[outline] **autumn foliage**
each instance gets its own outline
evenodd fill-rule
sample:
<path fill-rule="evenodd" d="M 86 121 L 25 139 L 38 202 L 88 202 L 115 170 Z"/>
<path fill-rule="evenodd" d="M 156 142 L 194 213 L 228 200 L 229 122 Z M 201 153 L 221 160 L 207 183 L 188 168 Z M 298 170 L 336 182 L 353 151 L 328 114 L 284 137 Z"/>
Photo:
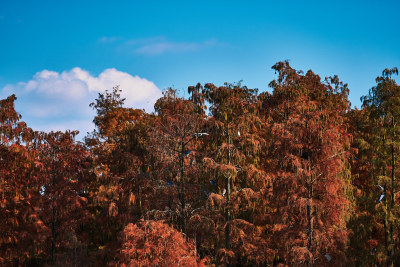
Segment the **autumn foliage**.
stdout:
<path fill-rule="evenodd" d="M 189 98 L 183 98 L 177 90 L 167 89 L 157 102 L 153 113 L 125 106 L 118 87 L 100 94 L 91 105 L 96 113 L 94 120 L 96 129 L 81 142 L 75 140 L 77 132 L 37 132 L 28 127 L 14 109 L 15 95 L 0 101 L 0 266 L 301 266 L 398 266 L 400 262 L 400 201 L 399 190 L 400 126 L 400 87 L 396 82 L 397 68 L 385 69 L 363 100 L 362 109 L 352 108 L 348 100 L 349 88 L 335 76 L 322 78 L 310 70 L 305 73 L 294 69 L 286 61 L 277 63 L 272 67 L 278 77 L 269 83 L 271 91 L 260 93 L 239 83 L 217 86 L 210 83 L 188 87 Z"/>
<path fill-rule="evenodd" d="M 110 266 L 197 266 L 195 248 L 193 242 L 187 241 L 181 232 L 169 226 L 161 221 L 155 221 L 150 220 L 146 221 L 140 221 L 135 224 L 129 223 L 120 234 L 119 238 L 120 244 L 120 248 L 117 253 L 114 263 L 110 263 Z"/>

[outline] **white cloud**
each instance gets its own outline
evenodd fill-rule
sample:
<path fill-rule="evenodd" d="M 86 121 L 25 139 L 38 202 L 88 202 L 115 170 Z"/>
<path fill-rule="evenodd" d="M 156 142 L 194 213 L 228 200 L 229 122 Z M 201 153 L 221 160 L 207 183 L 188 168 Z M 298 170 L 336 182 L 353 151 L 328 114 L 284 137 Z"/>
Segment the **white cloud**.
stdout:
<path fill-rule="evenodd" d="M 125 102 L 125 106 L 135 108 L 145 109 L 148 112 L 152 112 L 154 103 L 162 94 L 154 83 L 143 78 L 119 71 L 114 68 L 107 69 L 100 73 L 97 77 L 93 76 L 88 72 L 78 67 L 76 67 L 69 71 L 64 71 L 60 73 L 54 71 L 44 70 L 35 74 L 31 80 L 14 84 L 6 85 L 1 92 L 3 98 L 13 93 L 17 95 L 18 99 L 16 105 L 17 111 L 21 113 L 25 121 L 34 129 L 47 131 L 51 129 L 55 130 L 76 129 L 81 130 L 82 134 L 86 133 L 90 127 L 94 114 L 93 110 L 89 107 L 89 103 L 93 102 L 98 95 L 97 94 L 106 90 L 111 90 L 114 86 L 119 85 L 121 90 L 121 97 L 126 98 Z"/>
<path fill-rule="evenodd" d="M 142 78 L 135 76 L 131 76 L 130 74 L 116 70 L 117 69 L 111 68 L 113 69 L 107 69 L 100 74 L 98 78 L 88 77 L 87 82 L 89 91 L 98 91 L 105 90 L 101 88 L 111 88 L 116 85 L 119 85 L 122 90 L 121 96 L 126 99 L 125 104 L 128 106 L 132 106 L 136 108 L 144 108 L 148 111 L 153 108 L 154 103 L 158 98 L 162 96 L 161 92 L 154 83 Z"/>
<path fill-rule="evenodd" d="M 34 129 L 35 130 L 39 130 L 47 132 L 54 131 L 60 131 L 64 132 L 67 130 L 79 130 L 79 135 L 77 140 L 81 139 L 89 133 L 93 131 L 94 127 L 93 123 L 89 120 L 67 120 L 69 121 L 51 122 L 45 124 L 39 123 L 28 124 L 28 126 Z"/>

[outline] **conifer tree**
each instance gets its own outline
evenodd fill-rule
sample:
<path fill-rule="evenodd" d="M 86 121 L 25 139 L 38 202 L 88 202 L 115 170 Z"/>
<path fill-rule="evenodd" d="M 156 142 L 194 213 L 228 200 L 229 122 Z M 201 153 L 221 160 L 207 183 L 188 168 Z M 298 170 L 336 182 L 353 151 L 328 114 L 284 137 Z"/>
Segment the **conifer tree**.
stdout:
<path fill-rule="evenodd" d="M 347 86 L 340 83 L 337 77 L 331 78 L 322 83 L 319 76 L 310 71 L 305 74 L 290 67 L 288 61 L 275 64 L 272 68 L 279 73 L 278 78 L 270 83 L 274 94 L 266 96 L 264 105 L 271 119 L 271 148 L 270 171 L 274 174 L 273 191 L 273 211 L 270 215 L 272 227 L 272 239 L 278 252 L 276 261 L 282 261 L 289 265 L 304 264 L 311 266 L 345 262 L 345 247 L 348 233 L 345 222 L 348 205 L 345 193 L 345 189 L 347 182 L 344 175 L 346 170 L 346 153 L 349 148 L 349 137 L 346 131 L 344 116 L 349 107 Z"/>
<path fill-rule="evenodd" d="M 15 111 L 14 103 L 17 98 L 14 94 L 0 101 L 0 215 L 0 265 L 7 266 L 17 266 L 27 264 L 35 258 L 39 260 L 41 254 L 44 253 L 40 246 L 43 242 L 47 229 L 38 215 L 37 205 L 40 197 L 39 191 L 40 185 L 37 175 L 42 169 L 42 164 L 39 160 L 37 151 L 34 142 L 36 135 L 24 122 L 20 121 L 21 115 Z"/>
<path fill-rule="evenodd" d="M 272 261 L 273 255 L 267 246 L 268 238 L 265 234 L 265 224 L 260 216 L 267 203 L 270 190 L 270 180 L 268 175 L 263 171 L 260 159 L 266 142 L 261 130 L 267 126 L 260 115 L 261 103 L 257 96 L 257 89 L 250 89 L 239 84 L 228 84 L 218 87 L 212 84 L 206 84 L 202 91 L 203 97 L 210 106 L 211 117 L 207 122 L 207 130 L 210 135 L 204 148 L 205 160 L 205 168 L 209 170 L 211 189 L 214 194 L 210 194 L 209 200 L 213 203 L 218 199 L 219 205 L 223 212 L 225 217 L 223 221 L 218 220 L 216 227 L 223 222 L 224 236 L 224 246 L 218 250 L 219 259 L 228 264 L 238 264 L 242 265 L 265 264 Z M 245 239 L 246 234 L 250 236 Z"/>
<path fill-rule="evenodd" d="M 369 118 L 371 122 L 376 122 L 377 126 L 381 126 L 377 130 L 376 135 L 381 138 L 381 143 L 374 147 L 380 152 L 381 156 L 376 163 L 376 168 L 380 168 L 380 175 L 377 182 L 383 187 L 382 193 L 383 197 L 384 227 L 386 257 L 383 257 L 389 266 L 393 266 L 396 255 L 396 249 L 398 237 L 397 236 L 398 231 L 394 225 L 398 225 L 399 211 L 395 204 L 395 194 L 398 187 L 398 182 L 396 178 L 396 171 L 398 148 L 399 139 L 398 136 L 399 127 L 397 122 L 400 117 L 400 87 L 392 77 L 394 74 L 398 75 L 398 68 L 383 70 L 382 75 L 376 78 L 377 85 L 370 90 L 369 95 L 362 98 L 363 103 L 363 107 L 369 111 Z"/>
<path fill-rule="evenodd" d="M 143 126 L 147 121 L 147 116 L 143 110 L 123 107 L 124 101 L 120 96 L 121 89 L 115 86 L 111 92 L 100 93 L 98 98 L 91 105 L 96 111 L 94 122 L 96 126 L 96 130 L 85 138 L 86 143 L 92 155 L 92 170 L 94 177 L 89 184 L 89 208 L 92 215 L 92 220 L 87 231 L 91 232 L 91 241 L 95 247 L 95 251 L 100 250 L 99 261 L 103 261 L 109 256 L 108 251 L 113 246 L 118 234 L 128 223 L 135 222 L 143 216 L 143 192 L 149 185 L 144 173 L 145 169 L 143 165 L 146 155 L 144 147 L 147 135 L 143 130 Z"/>
<path fill-rule="evenodd" d="M 40 191 L 41 196 L 38 215 L 49 230 L 47 235 L 45 248 L 52 264 L 66 264 L 71 265 L 84 264 L 86 260 L 88 239 L 87 235 L 81 231 L 83 225 L 87 224 L 89 215 L 87 207 L 88 196 L 87 192 L 90 167 L 90 154 L 82 142 L 75 142 L 76 132 L 67 132 L 63 133 L 61 132 L 41 133 L 39 141 L 39 157 L 44 167 L 38 175 L 41 186 Z"/>

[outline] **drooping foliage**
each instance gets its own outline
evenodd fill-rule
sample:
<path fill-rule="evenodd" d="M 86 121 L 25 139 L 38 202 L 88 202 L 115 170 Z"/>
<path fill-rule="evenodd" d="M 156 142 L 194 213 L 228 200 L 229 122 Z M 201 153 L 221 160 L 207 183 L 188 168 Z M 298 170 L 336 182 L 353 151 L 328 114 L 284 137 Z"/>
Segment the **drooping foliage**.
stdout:
<path fill-rule="evenodd" d="M 170 89 L 164 92 L 164 96 L 158 100 L 155 105 L 155 109 L 158 115 L 154 120 L 151 135 L 152 144 L 151 149 L 157 163 L 157 170 L 154 174 L 164 186 L 165 190 L 164 205 L 161 204 L 159 208 L 176 217 L 176 226 L 186 234 L 186 220 L 188 216 L 195 208 L 195 204 L 190 196 L 197 193 L 193 185 L 197 184 L 196 165 L 196 157 L 198 157 L 198 152 L 196 148 L 196 142 L 199 137 L 199 133 L 202 127 L 202 115 L 196 112 L 196 107 L 192 101 L 186 100 L 181 98 L 176 95 L 176 91 Z"/>
<path fill-rule="evenodd" d="M 370 90 L 368 95 L 361 98 L 363 105 L 363 110 L 354 112 L 353 118 L 359 118 L 359 122 L 355 122 L 354 128 L 357 134 L 357 142 L 355 146 L 358 152 L 358 158 L 354 163 L 354 169 L 358 171 L 355 177 L 354 182 L 361 193 L 359 197 L 359 212 L 352 223 L 360 222 L 364 230 L 352 238 L 352 242 L 358 246 L 358 250 L 354 249 L 352 251 L 359 258 L 355 261 L 360 264 L 385 264 L 389 266 L 395 266 L 400 261 L 398 227 L 400 213 L 399 206 L 399 200 L 395 197 L 399 187 L 397 176 L 399 171 L 397 167 L 399 150 L 399 127 L 397 122 L 400 117 L 400 87 L 392 76 L 398 75 L 398 68 L 383 70 L 382 75 L 376 78 L 377 85 Z M 364 240 L 362 244 L 358 244 L 357 240 Z M 352 225 L 357 232 L 357 225 Z"/>
<path fill-rule="evenodd" d="M 32 130 L 26 126 L 25 122 L 20 122 L 21 116 L 14 108 L 15 94 L 5 99 L 0 101 L 0 195 L 1 199 L 0 203 L 0 265 L 18 265 L 31 258 L 43 252 L 39 246 L 35 246 L 35 242 L 39 243 L 43 242 L 44 237 L 43 233 L 47 230 L 45 226 L 39 217 L 37 203 L 39 200 L 39 183 L 37 174 L 42 164 L 38 160 L 37 152 L 32 142 L 35 138 Z"/>
<path fill-rule="evenodd" d="M 263 121 L 261 113 L 261 102 L 258 98 L 256 89 L 250 89 L 239 84 L 228 84 L 218 87 L 212 84 L 206 84 L 202 90 L 203 99 L 210 104 L 210 117 L 205 125 L 210 138 L 205 139 L 203 149 L 204 153 L 204 168 L 207 172 L 206 182 L 211 185 L 210 190 L 211 194 L 208 200 L 209 204 L 212 208 L 211 212 L 208 210 L 202 215 L 216 221 L 212 234 L 224 234 L 219 236 L 224 243 L 216 243 L 215 249 L 217 254 L 216 260 L 223 263 L 244 265 L 265 264 L 274 256 L 267 245 L 268 239 L 265 235 L 265 221 L 261 218 L 264 207 L 268 205 L 268 197 L 271 182 L 270 177 L 262 168 L 261 159 L 266 143 L 266 137 L 263 131 L 267 126 L 267 122 Z M 244 234 L 249 231 L 254 235 L 245 240 Z M 253 253 L 257 251 L 264 253 Z"/>
<path fill-rule="evenodd" d="M 109 262 L 109 266 L 197 266 L 195 248 L 194 244 L 187 241 L 181 232 L 169 226 L 161 221 L 140 221 L 135 224 L 129 223 L 119 235 L 120 247 L 113 262 Z"/>
<path fill-rule="evenodd" d="M 322 265 L 327 263 L 326 255 L 333 259 L 331 263 L 345 261 L 345 248 L 348 233 L 345 220 L 349 205 L 345 193 L 347 182 L 350 178 L 347 174 L 347 152 L 349 148 L 350 137 L 346 130 L 345 120 L 344 116 L 349 108 L 347 97 L 348 91 L 347 86 L 339 82 L 337 77 L 328 78 L 322 83 L 319 76 L 310 71 L 304 74 L 291 68 L 287 62 L 280 62 L 273 67 L 279 74 L 278 79 L 271 82 L 270 86 L 274 89 L 272 95 L 266 94 L 264 104 L 268 116 L 272 118 L 271 132 L 270 155 L 266 157 L 268 168 L 274 175 L 272 203 L 270 216 L 274 246 L 277 251 L 278 260 L 285 259 L 284 262 L 289 265 L 310 264 Z"/>
<path fill-rule="evenodd" d="M 199 83 L 188 88 L 189 98 L 184 98 L 177 90 L 167 89 L 155 105 L 153 113 L 125 106 L 118 86 L 99 95 L 91 105 L 96 114 L 93 121 L 97 129 L 86 136 L 84 143 L 75 140 L 77 132 L 37 132 L 29 128 L 14 109 L 15 95 L 0 101 L 0 265 L 5 266 L 301 266 L 394 266 L 400 265 L 399 220 L 400 215 L 399 178 L 399 149 L 400 88 L 395 79 L 397 68 L 385 69 L 363 101 L 361 109 L 351 108 L 348 99 L 349 89 L 337 76 L 322 78 L 310 70 L 305 73 L 292 68 L 286 60 L 272 66 L 278 76 L 269 84 L 271 91 L 262 93 L 238 83 L 219 85 Z"/>
<path fill-rule="evenodd" d="M 92 216 L 88 229 L 91 233 L 90 237 L 92 245 L 97 247 L 98 254 L 97 258 L 101 263 L 108 259 L 119 232 L 130 222 L 134 222 L 143 216 L 143 207 L 145 191 L 149 191 L 149 183 L 146 179 L 144 161 L 147 155 L 145 146 L 148 134 L 142 129 L 147 122 L 147 115 L 141 110 L 122 107 L 125 100 L 120 98 L 120 90 L 116 87 L 110 92 L 100 93 L 97 101 L 89 105 L 97 111 L 93 122 L 96 126 L 96 130 L 85 138 L 86 143 L 91 152 L 93 177 L 90 181 L 88 187 L 88 195 L 89 199 L 88 208 Z"/>
<path fill-rule="evenodd" d="M 39 156 L 42 168 L 40 172 L 37 176 L 40 182 L 40 203 L 38 207 L 38 213 L 40 218 L 47 227 L 49 231 L 45 240 L 44 249 L 51 258 L 52 263 L 56 262 L 71 265 L 84 264 L 86 260 L 88 235 L 82 230 L 82 226 L 88 223 L 89 213 L 87 208 L 88 196 L 88 180 L 90 177 L 90 155 L 83 143 L 74 141 L 77 132 L 53 132 L 40 135 L 38 147 Z"/>

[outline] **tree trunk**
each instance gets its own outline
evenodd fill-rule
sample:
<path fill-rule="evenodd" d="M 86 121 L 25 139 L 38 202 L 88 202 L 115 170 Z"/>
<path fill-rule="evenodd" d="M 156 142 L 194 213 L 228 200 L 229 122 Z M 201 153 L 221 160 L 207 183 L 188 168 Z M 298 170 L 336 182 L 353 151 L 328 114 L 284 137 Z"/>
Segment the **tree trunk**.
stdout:
<path fill-rule="evenodd" d="M 182 140 L 181 153 L 181 174 L 180 193 L 181 210 L 181 214 L 180 217 L 181 217 L 180 221 L 181 227 L 181 231 L 186 234 L 185 219 L 185 199 L 184 180 L 184 162 L 185 146 L 183 141 Z"/>
<path fill-rule="evenodd" d="M 310 154 L 308 154 L 308 165 L 309 179 L 308 190 L 309 192 L 307 204 L 307 216 L 308 224 L 307 228 L 308 242 L 307 247 L 310 252 L 312 252 L 313 247 L 312 246 L 313 233 L 312 216 L 312 208 L 311 203 L 313 196 L 313 179 L 311 173 L 311 163 Z M 311 260 L 308 265 L 311 266 L 313 265 L 313 260 Z"/>
<path fill-rule="evenodd" d="M 385 215 L 384 222 L 385 242 L 385 247 L 387 258 L 387 265 L 389 266 L 390 253 L 389 248 L 389 243 L 388 224 L 388 210 L 387 191 L 387 184 L 385 181 L 384 188 L 384 192 L 382 192 L 386 195 L 384 197 Z M 386 174 L 386 166 L 385 162 L 383 162 L 382 170 L 382 174 L 385 178 Z M 385 150 L 386 140 L 385 134 L 383 137 L 383 150 Z"/>
<path fill-rule="evenodd" d="M 52 204 L 52 219 L 51 223 L 52 237 L 52 246 L 51 253 L 52 265 L 55 266 L 55 262 L 56 246 L 56 213 L 54 196 L 53 195 Z M 52 169 L 53 167 L 52 174 L 52 185 L 54 191 L 55 183 L 55 152 L 53 147 L 52 146 L 53 152 L 53 158 Z"/>
<path fill-rule="evenodd" d="M 393 115 L 392 118 L 392 131 L 393 129 L 392 136 L 391 152 L 392 160 L 392 165 L 391 186 L 391 199 L 390 212 L 393 212 L 394 206 L 394 194 L 395 170 L 395 155 L 394 151 L 395 133 L 395 123 Z M 394 246 L 395 248 L 394 240 L 394 236 L 393 223 L 391 219 L 390 224 L 390 245 L 391 243 L 390 252 L 390 256 L 389 260 L 390 266 L 393 266 Z"/>
<path fill-rule="evenodd" d="M 225 245 L 226 249 L 230 250 L 230 230 L 229 221 L 231 220 L 230 207 L 231 184 L 231 175 L 228 175 L 226 185 L 227 189 L 226 190 L 226 212 L 225 219 L 226 223 L 225 230 Z M 226 164 L 230 165 L 231 161 L 231 157 L 230 144 L 231 143 L 229 131 L 229 123 L 228 125 L 228 129 L 227 133 L 228 137 L 228 163 Z"/>

